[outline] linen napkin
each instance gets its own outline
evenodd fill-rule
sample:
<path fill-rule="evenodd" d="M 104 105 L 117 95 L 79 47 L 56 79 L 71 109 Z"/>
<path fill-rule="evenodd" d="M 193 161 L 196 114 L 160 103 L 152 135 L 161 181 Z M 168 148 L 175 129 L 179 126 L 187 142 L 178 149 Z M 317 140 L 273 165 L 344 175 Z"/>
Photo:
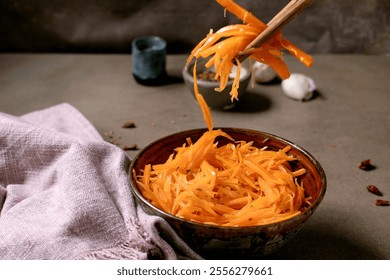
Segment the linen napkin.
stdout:
<path fill-rule="evenodd" d="M 86 118 L 71 105 L 65 103 L 17 117 L 0 112 L 0 259 L 163 259 L 174 259 L 179 258 L 196 259 L 201 258 L 182 241 L 165 221 L 159 217 L 147 215 L 136 203 L 130 190 L 128 176 L 130 159 L 121 149 L 105 141 Z"/>

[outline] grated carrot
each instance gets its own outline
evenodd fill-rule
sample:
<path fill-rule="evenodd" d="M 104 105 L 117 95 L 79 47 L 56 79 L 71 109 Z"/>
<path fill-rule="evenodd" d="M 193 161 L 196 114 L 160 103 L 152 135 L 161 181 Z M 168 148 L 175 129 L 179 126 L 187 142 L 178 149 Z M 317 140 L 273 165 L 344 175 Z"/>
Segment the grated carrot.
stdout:
<path fill-rule="evenodd" d="M 137 184 L 143 195 L 157 207 L 169 213 L 191 221 L 224 226 L 252 226 L 275 222 L 290 218 L 300 213 L 303 205 L 307 203 L 302 185 L 298 184 L 297 177 L 305 174 L 305 169 L 291 170 L 288 163 L 297 159 L 287 153 L 292 148 L 288 146 L 278 151 L 265 150 L 255 147 L 252 142 L 235 141 L 221 129 L 207 131 L 194 143 L 189 139 L 185 145 L 178 147 L 165 163 L 153 165 L 146 165 L 141 174 L 136 175 Z M 215 139 L 220 136 L 226 137 L 233 142 L 219 147 Z"/>
<path fill-rule="evenodd" d="M 231 0 L 216 0 L 219 4 L 243 22 L 242 24 L 236 24 L 225 26 L 214 33 L 211 29 L 204 39 L 200 41 L 192 51 L 187 60 L 186 65 L 188 66 L 190 62 L 194 59 L 204 58 L 208 59 L 206 66 L 208 68 L 214 67 L 216 73 L 215 80 L 219 79 L 220 86 L 216 91 L 221 91 L 225 89 L 227 84 L 228 78 L 232 71 L 233 66 L 237 65 L 236 79 L 232 86 L 230 93 L 232 101 L 238 100 L 239 73 L 242 66 L 235 59 L 246 47 L 249 43 L 253 41 L 260 33 L 266 29 L 267 25 L 248 11 Z M 286 79 L 290 76 L 290 72 L 283 59 L 283 55 L 282 50 L 286 50 L 309 68 L 312 64 L 312 57 L 300 49 L 291 42 L 283 37 L 281 32 L 279 31 L 259 47 L 252 49 L 249 58 L 269 65 L 277 72 L 282 79 Z"/>
<path fill-rule="evenodd" d="M 204 119 L 209 130 L 212 130 L 213 126 L 212 114 L 211 113 L 210 109 L 207 104 L 203 96 L 199 91 L 197 83 L 196 72 L 196 62 L 195 62 L 193 71 L 194 85 L 194 93 L 197 101 L 201 109 Z"/>

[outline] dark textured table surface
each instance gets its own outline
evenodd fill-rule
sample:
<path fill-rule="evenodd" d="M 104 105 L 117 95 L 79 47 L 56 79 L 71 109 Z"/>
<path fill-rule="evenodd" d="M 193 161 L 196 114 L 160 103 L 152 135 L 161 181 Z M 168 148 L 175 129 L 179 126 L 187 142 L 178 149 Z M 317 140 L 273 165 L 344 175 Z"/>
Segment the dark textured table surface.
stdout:
<path fill-rule="evenodd" d="M 306 102 L 300 102 L 289 99 L 283 93 L 279 83 L 249 86 L 247 95 L 242 98 L 237 106 L 231 111 L 213 111 L 214 126 L 230 126 L 262 130 L 288 139 L 303 147 L 319 160 L 327 174 L 328 188 L 322 204 L 291 242 L 270 258 L 281 259 L 390 259 L 390 207 L 379 207 L 375 205 L 377 197 L 367 191 L 367 185 L 376 185 L 384 194 L 383 199 L 390 200 L 390 56 L 340 55 L 316 55 L 312 68 L 306 68 L 293 58 L 286 58 L 291 71 L 304 73 L 312 77 L 317 85 L 318 92 L 314 99 Z M 131 55 L 19 54 L 0 54 L 0 111 L 10 114 L 19 115 L 65 102 L 71 104 L 85 115 L 105 138 L 110 134 L 121 145 L 135 144 L 141 148 L 160 137 L 182 130 L 205 126 L 199 107 L 181 80 L 181 70 L 187 56 L 180 55 L 168 56 L 167 69 L 172 79 L 170 84 L 157 87 L 146 87 L 137 84 L 131 74 Z M 371 171 L 363 171 L 356 166 L 364 159 L 369 159 L 377 168 Z M 121 126 L 128 121 L 133 122 L 136 127 L 125 129 Z M 130 156 L 135 156 L 136 151 L 129 151 Z"/>

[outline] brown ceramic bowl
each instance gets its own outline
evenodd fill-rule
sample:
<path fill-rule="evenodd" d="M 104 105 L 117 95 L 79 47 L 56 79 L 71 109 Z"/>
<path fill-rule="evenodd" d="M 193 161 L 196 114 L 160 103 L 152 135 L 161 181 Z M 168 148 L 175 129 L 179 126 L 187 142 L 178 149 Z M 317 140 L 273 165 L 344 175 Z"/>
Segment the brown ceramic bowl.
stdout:
<path fill-rule="evenodd" d="M 232 80 L 228 81 L 226 88 L 221 92 L 214 91 L 216 90 L 214 89 L 219 87 L 219 82 L 212 80 L 200 79 L 198 78 L 197 80 L 199 92 L 202 94 L 207 103 L 210 108 L 215 109 L 220 109 L 224 110 L 232 108 L 239 101 L 235 100 L 232 103 L 231 97 L 229 93 L 231 89 L 233 82 Z M 244 63 L 241 71 L 240 80 L 240 84 L 238 90 L 238 100 L 247 93 L 247 88 L 249 84 L 251 76 L 250 70 L 246 63 Z M 182 69 L 182 74 L 185 84 L 189 90 L 194 97 L 194 86 L 193 73 L 194 61 L 187 66 L 189 67 Z M 197 63 L 197 74 L 201 73 L 207 70 L 209 71 L 205 66 L 205 62 L 208 60 L 199 59 Z"/>
<path fill-rule="evenodd" d="M 292 148 L 289 153 L 293 155 L 298 159 L 292 167 L 298 169 L 303 167 L 308 171 L 301 177 L 307 195 L 311 197 L 311 205 L 303 209 L 301 214 L 292 218 L 283 221 L 265 225 L 245 227 L 225 227 L 192 222 L 169 214 L 157 208 L 144 198 L 138 188 L 131 171 L 131 187 L 137 201 L 147 213 L 164 218 L 189 246 L 203 257 L 207 259 L 251 259 L 263 257 L 276 251 L 293 237 L 318 207 L 324 196 L 326 189 L 326 177 L 323 169 L 317 160 L 305 150 L 293 143 L 280 137 L 260 131 L 232 128 L 220 128 L 236 140 L 254 141 L 254 146 L 261 147 L 267 145 L 270 149 L 279 150 L 290 144 Z M 132 162 L 130 168 L 139 174 L 146 164 L 156 164 L 165 162 L 174 149 L 186 142 L 186 138 L 190 136 L 194 143 L 203 133 L 206 129 L 194 129 L 173 134 L 160 139 L 143 148 L 135 157 Z M 221 137 L 217 139 L 220 145 L 226 144 L 229 140 Z"/>

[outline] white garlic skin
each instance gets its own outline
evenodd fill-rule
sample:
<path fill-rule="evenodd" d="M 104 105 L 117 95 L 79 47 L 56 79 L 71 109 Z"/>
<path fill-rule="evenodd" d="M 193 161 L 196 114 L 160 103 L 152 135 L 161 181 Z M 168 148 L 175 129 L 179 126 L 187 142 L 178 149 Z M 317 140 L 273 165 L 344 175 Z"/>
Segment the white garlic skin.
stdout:
<path fill-rule="evenodd" d="M 314 81 L 309 77 L 303 74 L 297 73 L 292 73 L 289 78 L 282 81 L 281 84 L 282 89 L 287 96 L 295 100 L 302 101 L 306 101 L 311 99 L 316 88 Z"/>
<path fill-rule="evenodd" d="M 262 62 L 255 61 L 253 64 L 252 68 L 254 77 L 254 80 L 258 83 L 267 83 L 273 80 L 277 77 L 277 74 L 273 68 L 266 64 L 260 63 Z"/>

